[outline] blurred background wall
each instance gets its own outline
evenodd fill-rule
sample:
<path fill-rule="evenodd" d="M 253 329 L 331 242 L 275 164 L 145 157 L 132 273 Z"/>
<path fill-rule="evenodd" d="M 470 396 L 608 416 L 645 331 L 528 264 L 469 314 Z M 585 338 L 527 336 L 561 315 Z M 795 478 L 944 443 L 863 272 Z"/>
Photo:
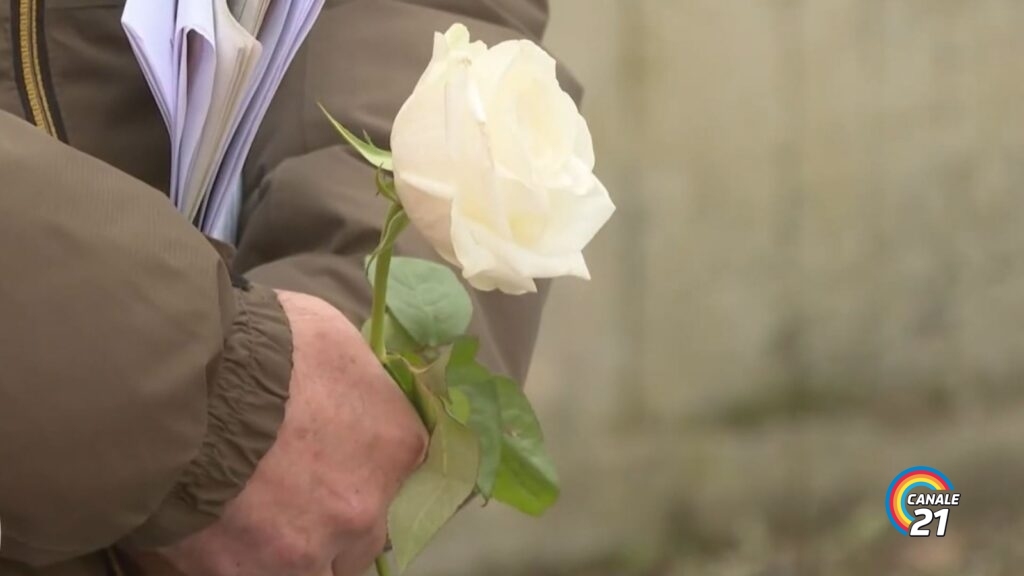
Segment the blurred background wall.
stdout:
<path fill-rule="evenodd" d="M 1018 575 L 1024 552 L 1016 538 L 1024 529 L 1024 316 L 1024 3 L 1020 0 L 553 0 L 549 46 L 588 87 L 585 105 L 598 148 L 599 169 L 620 210 L 589 250 L 594 282 L 561 281 L 552 294 L 529 385 L 565 480 L 559 507 L 542 520 L 522 518 L 494 507 L 464 514 L 411 572 L 416 576 L 790 575 Z M 912 465 L 932 465 L 945 472 L 964 496 L 944 539 L 908 539 L 890 528 L 882 502 L 893 475 Z"/>

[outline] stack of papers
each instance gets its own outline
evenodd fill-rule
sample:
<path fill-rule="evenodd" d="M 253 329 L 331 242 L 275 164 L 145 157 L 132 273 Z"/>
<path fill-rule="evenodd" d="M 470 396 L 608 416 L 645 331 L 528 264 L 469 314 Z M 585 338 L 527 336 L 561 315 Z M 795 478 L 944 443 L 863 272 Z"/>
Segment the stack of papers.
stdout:
<path fill-rule="evenodd" d="M 225 241 L 234 242 L 241 199 L 241 173 L 246 158 L 260 124 L 287 69 L 322 8 L 325 0 L 127 0 L 121 21 L 166 124 L 171 142 L 170 198 L 176 207 L 205 233 Z"/>

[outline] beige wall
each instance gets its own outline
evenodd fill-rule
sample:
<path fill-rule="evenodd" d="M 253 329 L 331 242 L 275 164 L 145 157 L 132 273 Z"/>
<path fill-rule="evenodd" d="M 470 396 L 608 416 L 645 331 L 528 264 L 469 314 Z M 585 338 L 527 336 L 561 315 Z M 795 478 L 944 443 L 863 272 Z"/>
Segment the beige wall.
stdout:
<path fill-rule="evenodd" d="M 787 521 L 809 531 L 822 508 L 846 497 L 851 503 L 841 516 L 857 518 L 872 535 L 888 530 L 879 502 L 892 475 L 906 466 L 930 462 L 980 489 L 992 475 L 1024 479 L 1002 456 L 1014 440 L 1024 362 L 1024 3 L 1017 0 L 554 0 L 549 45 L 582 78 L 602 174 L 621 210 L 589 252 L 594 282 L 562 282 L 551 299 L 531 384 L 567 482 L 561 507 L 542 521 L 521 520 L 496 509 L 470 514 L 450 529 L 416 574 L 488 574 L 483 567 L 518 566 L 514 574 L 540 574 L 526 565 L 561 566 L 607 556 L 657 554 L 656 547 L 678 550 L 684 540 L 733 542 L 728 556 L 752 556 Z M 832 540 L 802 544 L 795 556 L 826 563 Z M 990 475 L 975 473 L 979 463 L 995 466 Z"/>

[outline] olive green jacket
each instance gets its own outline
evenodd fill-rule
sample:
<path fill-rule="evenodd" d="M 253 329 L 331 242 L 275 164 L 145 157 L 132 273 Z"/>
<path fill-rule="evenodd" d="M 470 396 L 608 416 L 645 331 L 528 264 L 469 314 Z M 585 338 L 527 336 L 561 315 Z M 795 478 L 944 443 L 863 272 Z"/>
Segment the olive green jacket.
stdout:
<path fill-rule="evenodd" d="M 385 206 L 373 193 L 373 171 L 343 149 L 316 106 L 319 99 L 340 121 L 385 143 L 395 113 L 429 60 L 433 34 L 460 20 L 484 41 L 541 36 L 548 14 L 545 0 L 331 0 L 289 71 L 264 122 L 244 172 L 246 198 L 236 256 L 214 246 L 173 209 L 166 197 L 170 156 L 166 129 L 119 23 L 124 0 L 4 0 L 0 12 L 0 574 L 86 576 L 139 572 L 123 551 L 169 544 L 209 524 L 239 491 L 273 440 L 284 411 L 291 365 L 291 333 L 271 287 L 320 295 L 358 324 L 365 318 L 370 296 L 360 263 L 376 242 Z M 486 358 L 493 368 L 523 378 L 538 327 L 542 295 L 518 297 L 477 293 L 473 330 L 484 339 Z M 407 254 L 434 257 L 411 232 L 398 248 Z"/>

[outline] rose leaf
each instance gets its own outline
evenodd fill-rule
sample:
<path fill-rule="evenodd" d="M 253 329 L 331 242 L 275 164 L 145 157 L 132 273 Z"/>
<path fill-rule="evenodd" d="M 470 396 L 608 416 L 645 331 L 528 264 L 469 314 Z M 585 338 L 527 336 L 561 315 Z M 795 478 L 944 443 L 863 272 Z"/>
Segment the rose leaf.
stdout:
<path fill-rule="evenodd" d="M 404 570 L 472 494 L 475 484 L 479 462 L 479 452 L 477 440 L 472 431 L 449 416 L 442 410 L 438 410 L 439 417 L 431 437 L 427 459 L 418 471 L 407 480 L 389 510 L 388 525 L 396 560 L 400 570 Z"/>
<path fill-rule="evenodd" d="M 542 515 L 557 499 L 560 491 L 558 478 L 552 460 L 545 450 L 542 431 L 538 420 L 527 398 L 516 383 L 504 377 L 498 377 L 492 380 L 498 398 L 500 415 L 502 444 L 500 462 L 498 466 L 492 495 L 494 499 L 534 516 Z"/>
<path fill-rule="evenodd" d="M 414 340 L 424 347 L 436 347 L 450 343 L 463 334 L 468 326 L 472 315 L 472 303 L 467 292 L 449 267 L 430 261 L 406 257 L 394 257 L 391 263 L 386 301 L 389 310 Z M 376 262 L 371 262 L 368 274 L 372 282 Z"/>
<path fill-rule="evenodd" d="M 400 354 L 415 353 L 422 350 L 422 346 L 412 338 L 402 325 L 396 320 L 390 312 L 386 312 L 383 325 L 384 333 L 385 349 L 389 352 Z M 361 332 L 365 340 L 369 343 L 370 335 L 371 321 L 368 319 L 362 326 Z"/>
<path fill-rule="evenodd" d="M 394 168 L 392 154 L 388 151 L 379 148 L 370 143 L 359 138 L 341 124 L 326 110 L 322 104 L 317 104 L 335 129 L 342 137 L 347 142 L 368 162 L 375 167 L 388 171 L 393 172 Z"/>
<path fill-rule="evenodd" d="M 452 348 L 446 374 L 450 401 L 445 405 L 451 414 L 474 431 L 480 441 L 480 463 L 477 485 L 478 491 L 486 501 L 491 498 L 502 452 L 502 426 L 499 400 L 494 377 L 474 359 L 478 345 L 474 338 L 465 337 L 456 341 Z"/>

